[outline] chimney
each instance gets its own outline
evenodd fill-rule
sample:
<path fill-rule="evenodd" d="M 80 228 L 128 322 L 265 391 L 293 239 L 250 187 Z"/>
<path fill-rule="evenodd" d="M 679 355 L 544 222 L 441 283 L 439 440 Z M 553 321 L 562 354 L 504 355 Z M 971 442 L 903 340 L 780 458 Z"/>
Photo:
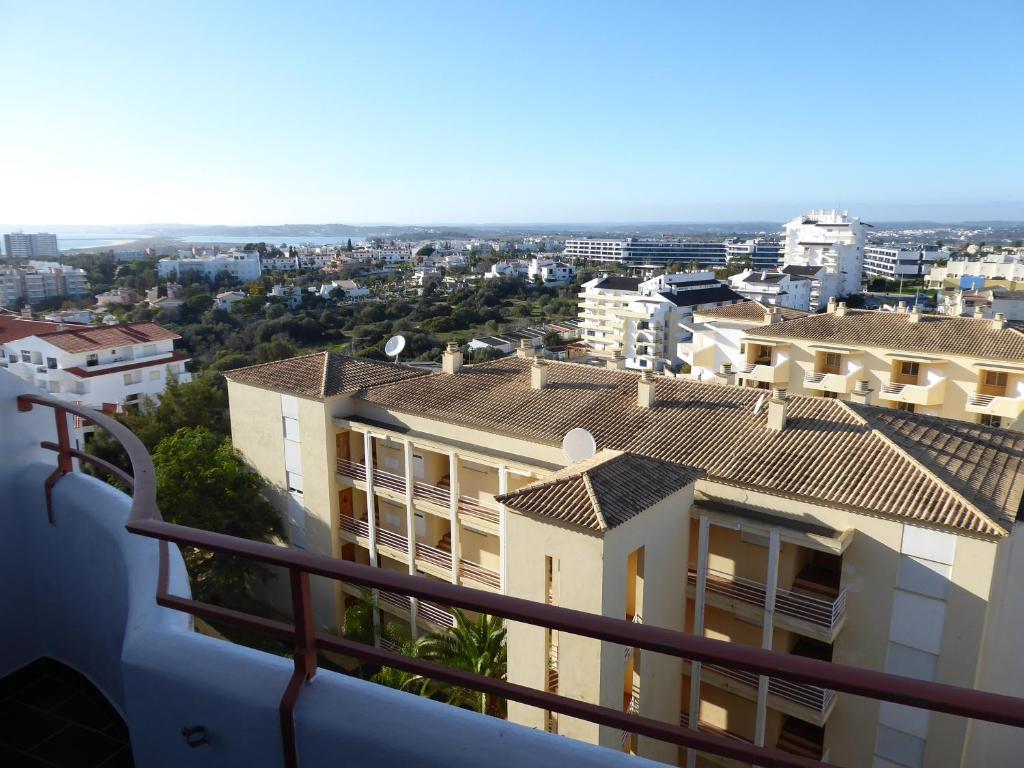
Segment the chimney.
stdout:
<path fill-rule="evenodd" d="M 897 305 L 897 312 L 904 314 L 907 312 L 907 308 L 906 301 L 900 300 Z"/>
<path fill-rule="evenodd" d="M 30 304 L 25 304 L 21 310 L 21 318 L 23 319 L 32 320 L 32 312 Z"/>
<path fill-rule="evenodd" d="M 735 383 L 735 375 L 733 371 L 732 364 L 728 362 L 722 363 L 722 365 L 717 377 L 723 384 L 732 385 Z"/>
<path fill-rule="evenodd" d="M 548 370 L 549 366 L 546 362 L 540 359 L 535 359 L 531 366 L 531 388 L 537 390 L 544 389 L 547 383 Z"/>
<path fill-rule="evenodd" d="M 654 406 L 655 398 L 655 384 L 652 374 L 648 371 L 644 371 L 641 375 L 638 382 L 637 399 L 637 403 L 638 407 L 648 409 Z"/>
<path fill-rule="evenodd" d="M 909 322 L 914 323 L 919 322 L 922 315 L 921 310 L 919 305 L 915 303 L 910 313 Z"/>
<path fill-rule="evenodd" d="M 524 338 L 520 340 L 520 342 L 517 351 L 517 357 L 525 359 L 533 358 L 535 355 L 535 350 L 530 339 Z"/>
<path fill-rule="evenodd" d="M 442 372 L 448 374 L 453 374 L 458 372 L 462 366 L 463 360 L 463 356 L 458 344 L 454 342 L 449 342 L 442 357 Z"/>
<path fill-rule="evenodd" d="M 625 359 L 621 354 L 616 354 L 606 361 L 606 368 L 610 370 L 621 370 L 625 368 Z"/>
<path fill-rule="evenodd" d="M 984 308 L 980 304 L 975 306 L 973 316 L 976 319 L 984 319 Z"/>
<path fill-rule="evenodd" d="M 832 296 L 828 298 L 827 309 L 827 313 L 834 313 L 837 307 L 836 298 Z"/>
<path fill-rule="evenodd" d="M 1001 313 L 996 313 L 994 317 L 991 321 L 991 325 L 992 329 L 997 331 L 1002 330 L 1005 326 L 1005 314 L 1000 312 Z"/>
<path fill-rule="evenodd" d="M 767 324 L 769 325 L 783 322 L 783 318 L 778 306 L 772 306 L 769 311 L 767 319 Z"/>
<path fill-rule="evenodd" d="M 869 385 L 869 381 L 865 379 L 856 381 L 854 389 L 850 396 L 851 401 L 870 406 L 871 402 L 872 391 Z"/>
<path fill-rule="evenodd" d="M 838 302 L 835 307 L 834 313 L 838 317 L 842 317 L 846 315 L 847 311 L 847 306 L 846 302 Z"/>
<path fill-rule="evenodd" d="M 770 399 L 768 403 L 767 428 L 774 431 L 782 431 L 785 427 L 787 418 L 788 404 L 788 396 L 785 388 L 774 388 Z"/>

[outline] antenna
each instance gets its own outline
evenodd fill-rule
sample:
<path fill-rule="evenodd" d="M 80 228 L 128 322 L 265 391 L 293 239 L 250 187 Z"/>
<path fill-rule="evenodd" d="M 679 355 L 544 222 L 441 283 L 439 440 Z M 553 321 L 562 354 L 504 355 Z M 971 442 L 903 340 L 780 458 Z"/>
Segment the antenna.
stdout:
<path fill-rule="evenodd" d="M 763 407 L 765 397 L 762 393 L 758 398 L 753 408 L 753 414 L 758 415 L 761 411 Z"/>
<path fill-rule="evenodd" d="M 574 428 L 567 432 L 562 442 L 563 455 L 571 464 L 592 457 L 596 452 L 596 443 L 592 434 L 587 430 L 580 428 Z"/>
<path fill-rule="evenodd" d="M 385 346 L 385 354 L 394 358 L 394 363 L 395 361 L 397 364 L 398 356 L 405 348 L 406 342 L 405 336 L 400 335 L 390 337 Z"/>

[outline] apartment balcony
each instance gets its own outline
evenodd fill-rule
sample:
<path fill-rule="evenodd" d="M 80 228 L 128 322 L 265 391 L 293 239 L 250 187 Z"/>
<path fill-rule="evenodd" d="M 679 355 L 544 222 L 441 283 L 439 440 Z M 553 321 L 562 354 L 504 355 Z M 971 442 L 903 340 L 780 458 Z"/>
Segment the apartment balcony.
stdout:
<path fill-rule="evenodd" d="M 823 585 L 815 585 L 812 573 L 808 579 L 797 579 L 808 587 L 795 590 L 777 588 L 773 618 L 773 626 L 829 643 L 833 642 L 845 622 L 846 614 L 847 592 L 843 588 L 834 598 L 824 597 L 830 590 Z M 756 621 L 762 619 L 766 596 L 766 584 L 709 568 L 707 575 L 705 599 L 710 605 L 730 611 L 743 618 Z M 691 566 L 688 571 L 689 595 L 694 595 L 697 579 L 696 569 Z M 812 589 L 816 594 L 809 593 Z"/>
<path fill-rule="evenodd" d="M 824 725 L 835 703 L 836 695 L 834 691 L 810 684 L 793 682 L 774 677 L 769 677 L 767 703 L 769 707 L 814 725 Z M 748 671 L 731 668 L 715 664 L 703 664 L 701 668 L 701 680 L 755 702 L 758 694 L 759 675 Z"/>
<path fill-rule="evenodd" d="M 772 384 L 784 384 L 788 382 L 788 360 L 784 363 L 756 362 L 741 363 L 738 372 L 738 376 L 751 381 L 766 382 Z"/>
<path fill-rule="evenodd" d="M 850 393 L 853 389 L 855 373 L 843 374 L 827 372 L 807 372 L 804 377 L 803 385 L 805 389 L 816 390 L 846 394 Z"/>
<path fill-rule="evenodd" d="M 700 720 L 696 728 L 701 732 L 732 740 L 749 745 L 750 741 L 732 732 Z M 747 764 L 737 760 L 717 755 L 702 752 L 701 757 L 706 762 L 724 768 L 748 768 Z M 680 727 L 689 728 L 689 714 L 683 710 L 680 714 Z"/>
<path fill-rule="evenodd" d="M 455 626 L 454 615 L 449 611 L 426 601 L 420 601 L 417 610 L 418 617 L 440 628 L 450 628 Z M 406 616 L 411 609 L 411 600 L 407 596 L 385 590 L 379 590 L 378 595 L 381 604 L 398 610 L 399 615 Z"/>
<path fill-rule="evenodd" d="M 1013 420 L 1020 416 L 1024 409 L 1024 392 L 1014 397 L 975 393 L 968 397 L 966 410 L 971 413 L 991 415 Z"/>
<path fill-rule="evenodd" d="M 464 559 L 460 559 L 460 573 L 463 582 L 473 582 L 467 586 L 477 585 L 491 591 L 501 592 L 501 577 L 499 573 L 490 569 L 468 560 Z"/>
<path fill-rule="evenodd" d="M 937 405 L 943 402 L 945 391 L 945 377 L 939 377 L 930 383 L 925 385 L 900 383 L 891 380 L 882 386 L 880 398 L 884 400 L 895 402 L 903 402 L 918 405 Z"/>

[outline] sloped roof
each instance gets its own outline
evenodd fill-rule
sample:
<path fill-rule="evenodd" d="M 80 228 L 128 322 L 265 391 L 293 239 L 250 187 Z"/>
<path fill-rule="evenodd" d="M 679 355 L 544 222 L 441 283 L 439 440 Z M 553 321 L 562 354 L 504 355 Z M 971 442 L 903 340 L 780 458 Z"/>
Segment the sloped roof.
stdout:
<path fill-rule="evenodd" d="M 809 312 L 783 307 L 775 307 L 750 300 L 707 310 L 700 310 L 695 313 L 703 318 L 733 321 L 750 321 L 754 323 L 764 323 L 773 309 L 778 311 L 779 315 L 785 320 L 790 320 L 807 316 Z"/>
<path fill-rule="evenodd" d="M 956 316 L 923 314 L 914 322 L 911 313 L 874 310 L 848 309 L 843 316 L 833 312 L 808 316 L 757 330 L 759 336 L 824 341 L 835 344 L 881 347 L 896 351 L 928 352 L 1007 361 L 1024 361 L 1024 333 L 1010 325 L 996 330 L 991 320 Z"/>
<path fill-rule="evenodd" d="M 702 304 L 720 302 L 738 302 L 743 301 L 744 297 L 725 285 L 718 285 L 713 287 L 676 291 L 664 291 L 659 293 L 675 305 L 681 307 L 694 306 Z"/>
<path fill-rule="evenodd" d="M 359 398 L 400 413 L 413 414 L 556 446 L 568 430 L 577 426 L 591 431 L 599 447 L 627 452 L 704 471 L 710 479 L 868 513 L 899 517 L 976 533 L 1000 536 L 1017 513 L 1024 490 L 1024 434 L 972 425 L 969 434 L 959 422 L 869 407 L 855 408 L 839 400 L 791 395 L 786 428 L 778 432 L 766 428 L 767 409 L 752 413 L 760 390 L 663 377 L 655 377 L 656 403 L 649 410 L 636 405 L 637 374 L 568 363 L 549 362 L 546 387 L 539 390 L 530 387 L 529 361 L 513 357 L 464 367 L 458 373 L 384 385 L 360 394 Z M 952 435 L 977 448 L 957 455 L 941 473 L 933 468 Z M 904 437 L 911 423 L 920 427 L 913 440 Z M 1001 484 L 991 482 L 995 471 L 1003 472 Z"/>
<path fill-rule="evenodd" d="M 62 324 L 42 321 L 28 320 L 17 317 L 0 314 L 0 345 L 26 337 L 59 330 Z"/>
<path fill-rule="evenodd" d="M 642 281 L 640 278 L 615 275 L 612 275 L 601 278 L 594 287 L 609 290 L 636 291 Z"/>
<path fill-rule="evenodd" d="M 170 330 L 151 322 L 132 323 L 106 326 L 78 326 L 56 331 L 38 334 L 39 338 L 67 352 L 78 353 L 171 339 L 180 339 L 179 335 Z"/>
<path fill-rule="evenodd" d="M 415 377 L 429 375 L 428 371 L 388 362 L 355 358 L 328 351 L 324 351 L 294 358 L 235 369 L 225 372 L 225 377 L 238 383 L 290 393 L 321 398 L 335 396 Z"/>
<path fill-rule="evenodd" d="M 589 529 L 603 531 L 621 524 L 695 481 L 701 473 L 679 465 L 619 451 L 603 450 L 590 459 L 571 465 L 531 485 L 497 497 L 498 501 L 517 511 L 547 517 Z"/>

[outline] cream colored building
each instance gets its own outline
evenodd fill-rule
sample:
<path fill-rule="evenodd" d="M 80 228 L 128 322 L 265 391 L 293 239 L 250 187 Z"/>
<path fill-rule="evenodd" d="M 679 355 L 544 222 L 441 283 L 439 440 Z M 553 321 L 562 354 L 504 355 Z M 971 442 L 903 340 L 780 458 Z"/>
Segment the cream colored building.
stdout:
<path fill-rule="evenodd" d="M 1000 427 L 1020 428 L 1024 411 L 1024 333 L 999 314 L 992 318 L 924 314 L 901 305 L 896 312 L 847 309 L 843 303 L 830 303 L 826 313 L 782 320 L 783 315 L 765 315 L 746 305 L 719 308 L 698 314 L 694 376 L 709 379 L 713 371 L 725 380 L 760 389 L 785 388 L 791 393 L 852 401 Z M 730 363 L 730 370 L 723 372 L 722 363 Z"/>
<path fill-rule="evenodd" d="M 774 395 L 764 404 L 760 392 L 744 387 L 529 359 L 529 354 L 466 366 L 456 348 L 448 348 L 441 373 L 323 353 L 227 372 L 234 444 L 271 485 L 291 525 L 293 543 L 319 553 L 596 613 L 911 677 L 1010 692 L 1024 681 L 1024 667 L 1008 638 L 1019 637 L 1024 615 L 1012 578 L 1023 571 L 1014 525 L 1024 489 L 1020 472 L 1024 434 L 822 397 Z M 849 766 L 937 766 L 1014 765 L 1024 743 L 1019 731 L 981 731 L 964 720 L 709 665 L 691 663 L 514 622 L 508 627 L 508 677 L 512 682 Z M 674 764 L 734 765 L 630 734 L 510 703 L 510 720 Z M 380 608 L 420 629 L 439 630 L 451 620 L 446 608 L 381 593 Z M 318 622 L 336 628 L 356 591 L 314 583 Z M 569 465 L 561 450 L 561 438 L 575 426 L 591 431 L 598 449 L 592 458 Z"/>

